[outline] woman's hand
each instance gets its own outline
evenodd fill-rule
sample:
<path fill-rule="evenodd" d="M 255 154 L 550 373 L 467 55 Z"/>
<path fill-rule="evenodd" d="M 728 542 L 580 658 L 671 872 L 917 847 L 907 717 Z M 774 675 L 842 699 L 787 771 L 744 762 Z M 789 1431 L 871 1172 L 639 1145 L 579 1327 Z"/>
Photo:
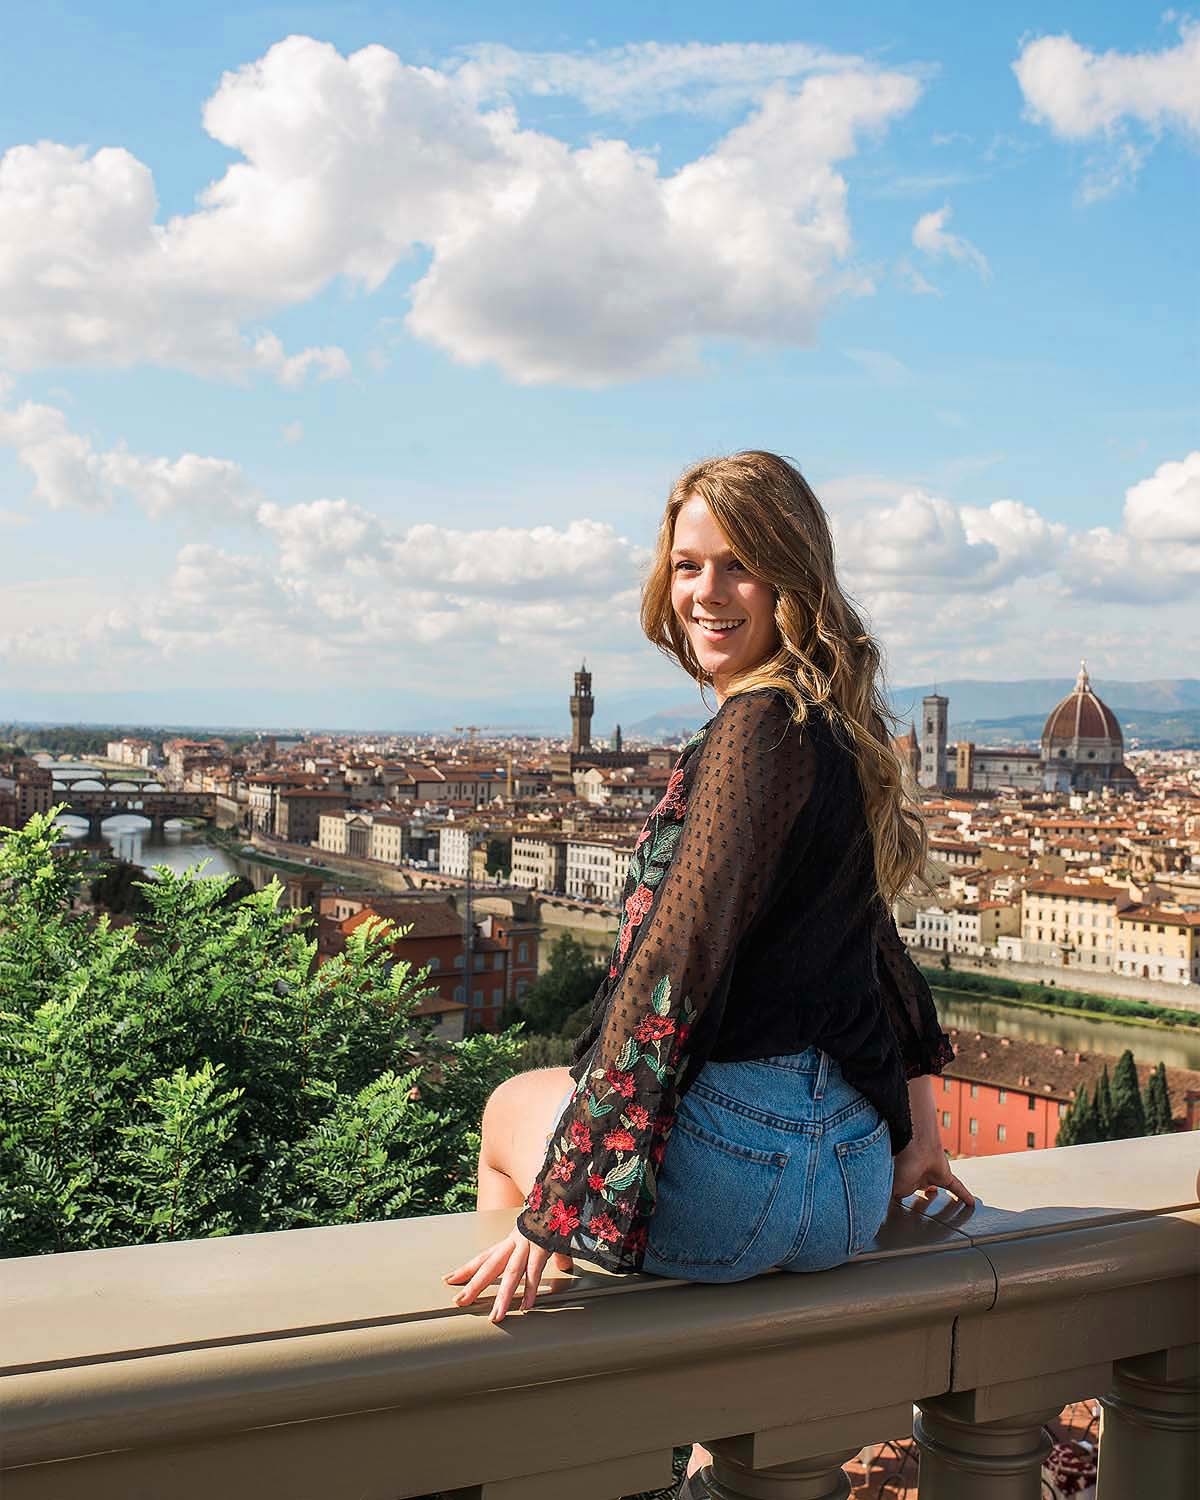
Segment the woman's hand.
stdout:
<path fill-rule="evenodd" d="M 570 1271 L 574 1266 L 570 1256 L 549 1251 L 529 1240 L 515 1226 L 505 1238 L 443 1277 L 450 1285 L 466 1280 L 467 1284 L 454 1300 L 457 1306 L 466 1306 L 473 1302 L 483 1290 L 499 1279 L 500 1284 L 490 1315 L 490 1322 L 501 1323 L 508 1312 L 519 1283 L 524 1279 L 525 1289 L 519 1309 L 527 1312 L 535 1303 L 543 1270 L 551 1258 L 557 1271 Z"/>
<path fill-rule="evenodd" d="M 914 1133 L 908 1145 L 893 1158 L 893 1199 L 899 1200 L 915 1192 L 931 1193 L 941 1186 L 973 1209 L 977 1203 L 970 1191 L 951 1171 L 948 1157 L 940 1141 L 932 1082 L 927 1074 L 909 1080 L 910 1109 Z"/>

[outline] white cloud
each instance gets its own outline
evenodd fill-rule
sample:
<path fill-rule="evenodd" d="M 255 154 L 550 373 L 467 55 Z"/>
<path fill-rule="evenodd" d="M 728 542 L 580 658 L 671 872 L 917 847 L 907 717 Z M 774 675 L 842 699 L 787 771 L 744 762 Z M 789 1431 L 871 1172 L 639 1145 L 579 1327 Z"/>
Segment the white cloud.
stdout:
<path fill-rule="evenodd" d="M 45 141 L 11 148 L 0 159 L 0 360 L 15 369 L 70 364 L 121 368 L 147 363 L 237 376 L 262 368 L 295 383 L 313 364 L 330 375 L 345 367 L 341 351 L 315 350 L 288 357 L 270 334 L 250 340 L 241 326 L 285 298 L 256 296 L 244 273 L 221 284 L 189 260 L 181 227 L 196 219 L 157 223 L 157 200 L 150 170 L 124 149 L 106 147 L 89 156 L 85 150 Z"/>
<path fill-rule="evenodd" d="M 523 52 L 501 45 L 483 45 L 466 49 L 466 59 L 455 76 L 482 99 L 508 92 L 543 97 L 573 97 L 594 113 L 620 114 L 625 117 L 681 113 L 720 113 L 757 100 L 769 86 L 813 74 L 864 68 L 864 59 L 799 43 L 666 44 L 647 42 L 583 53 Z"/>
<path fill-rule="evenodd" d="M 1200 144 L 1200 21 L 1179 19 L 1179 43 L 1157 51 L 1096 53 L 1064 34 L 1027 41 L 1012 66 L 1025 100 L 1027 117 L 1064 141 L 1097 142 L 1099 149 L 1087 159 L 1080 195 L 1086 203 L 1107 197 L 1133 182 L 1148 154 L 1150 143 L 1170 131 L 1194 146 Z M 1127 138 L 1130 128 L 1145 132 L 1149 141 L 1140 144 Z"/>
<path fill-rule="evenodd" d="M 1120 53 L 1114 50 L 1099 54 L 1081 45 L 1068 35 L 1043 37 L 1025 43 L 1013 67 L 1031 117 L 1064 139 L 1083 140 L 1112 130 L 1129 119 L 1155 130 L 1178 129 L 1189 137 L 1200 138 L 1200 22 L 1182 20 L 1178 45 L 1155 52 Z"/>
<path fill-rule="evenodd" d="M 1120 531 L 1104 526 L 1092 528 L 1072 538 L 1064 572 L 1071 592 L 1081 598 L 1148 604 L 1187 599 L 1200 600 L 1200 450 L 1189 453 L 1183 460 L 1162 463 L 1152 476 L 1127 489 Z"/>
<path fill-rule="evenodd" d="M 1181 461 L 1169 461 L 1159 466 L 1153 475 L 1130 488 L 1126 493 L 1124 512 L 1124 526 L 1131 535 L 1143 541 L 1200 545 L 1200 451 L 1193 451 Z"/>
<path fill-rule="evenodd" d="M 126 493 L 153 518 L 177 510 L 217 520 L 247 514 L 256 502 L 256 494 L 236 462 L 186 453 L 175 459 L 139 457 L 122 446 L 98 452 L 89 438 L 71 430 L 64 413 L 58 408 L 26 401 L 12 408 L 0 407 L 0 447 L 9 447 L 34 477 L 33 498 L 52 509 L 106 510 L 119 494 Z"/>
<path fill-rule="evenodd" d="M 430 260 L 412 287 L 408 330 L 467 364 L 494 363 L 516 381 L 600 384 L 693 365 L 706 338 L 807 345 L 831 299 L 870 290 L 870 280 L 852 269 L 846 181 L 834 167 L 914 105 L 921 86 L 911 74 L 855 65 L 814 73 L 820 55 L 809 50 L 671 49 L 548 69 L 544 86 L 595 94 L 606 76 L 613 96 L 632 100 L 665 70 L 681 88 L 698 73 L 757 101 L 750 115 L 700 156 L 665 175 L 654 156 L 619 139 L 598 139 L 579 149 L 520 125 L 513 106 L 484 101 L 479 61 L 454 71 L 410 66 L 383 46 L 369 46 L 344 58 L 330 45 L 294 35 L 223 79 L 203 110 L 205 129 L 238 159 L 201 194 L 196 211 L 159 222 L 151 171 L 124 149 L 85 150 L 52 143 L 15 147 L 0 164 L 0 361 L 18 369 L 48 364 L 127 365 L 147 362 L 230 376 L 265 370 L 285 383 L 345 374 L 349 361 L 337 346 L 288 353 L 261 321 L 281 308 L 305 303 L 338 277 L 371 292 L 419 250 Z M 773 65 L 784 78 L 806 75 L 797 88 L 766 81 Z M 537 65 L 526 58 L 517 70 L 528 85 Z"/>
<path fill-rule="evenodd" d="M 990 266 L 984 254 L 966 238 L 947 231 L 945 226 L 951 215 L 951 210 L 948 204 L 939 209 L 922 215 L 914 226 L 911 237 L 914 247 L 935 258 L 947 257 L 970 265 L 986 282 L 990 277 Z"/>

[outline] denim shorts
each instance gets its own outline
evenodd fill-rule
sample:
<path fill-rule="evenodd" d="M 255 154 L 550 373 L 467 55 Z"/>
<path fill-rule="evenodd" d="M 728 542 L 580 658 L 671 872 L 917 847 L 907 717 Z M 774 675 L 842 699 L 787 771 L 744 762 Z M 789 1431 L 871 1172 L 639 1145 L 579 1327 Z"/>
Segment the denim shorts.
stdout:
<path fill-rule="evenodd" d="M 658 1192 L 643 1263 L 645 1273 L 708 1283 L 744 1280 L 776 1267 L 795 1272 L 829 1269 L 853 1257 L 870 1244 L 888 1212 L 894 1177 L 889 1127 L 874 1105 L 844 1078 L 838 1064 L 819 1048 L 744 1062 L 706 1062 L 681 1101 L 658 1175 Z"/>

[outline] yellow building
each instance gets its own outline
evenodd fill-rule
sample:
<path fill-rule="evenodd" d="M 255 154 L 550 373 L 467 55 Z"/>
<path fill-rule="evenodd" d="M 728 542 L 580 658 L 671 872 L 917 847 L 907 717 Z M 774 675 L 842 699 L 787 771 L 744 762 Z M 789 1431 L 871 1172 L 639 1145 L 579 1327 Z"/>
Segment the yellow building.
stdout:
<path fill-rule="evenodd" d="M 1118 914 L 1114 969 L 1118 973 L 1167 982 L 1189 985 L 1200 984 L 1200 908 L 1183 906 L 1173 901 L 1155 904 L 1131 906 Z"/>
<path fill-rule="evenodd" d="M 1032 882 L 1022 893 L 1020 958 L 1026 962 L 1038 962 L 1107 971 L 1114 967 L 1118 915 L 1134 903 L 1126 890 L 1097 881 L 1075 882 L 1066 879 L 1050 878 Z"/>

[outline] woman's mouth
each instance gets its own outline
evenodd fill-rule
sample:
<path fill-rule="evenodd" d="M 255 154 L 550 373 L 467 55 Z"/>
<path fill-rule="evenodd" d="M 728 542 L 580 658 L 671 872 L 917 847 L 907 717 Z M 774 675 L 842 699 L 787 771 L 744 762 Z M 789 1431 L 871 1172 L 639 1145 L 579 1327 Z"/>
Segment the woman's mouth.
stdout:
<path fill-rule="evenodd" d="M 706 638 L 715 641 L 726 639 L 745 623 L 745 618 L 723 620 L 699 618 L 694 619 L 694 623 L 699 627 Z"/>

